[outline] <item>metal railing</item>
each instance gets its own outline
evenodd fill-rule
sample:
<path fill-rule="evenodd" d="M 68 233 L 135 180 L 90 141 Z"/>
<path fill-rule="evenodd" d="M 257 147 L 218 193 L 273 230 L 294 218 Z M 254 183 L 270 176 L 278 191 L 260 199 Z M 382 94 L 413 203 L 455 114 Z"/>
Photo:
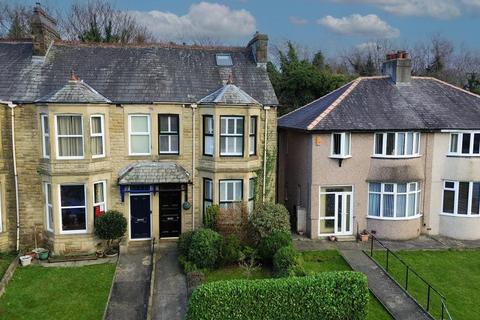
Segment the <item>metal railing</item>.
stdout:
<path fill-rule="evenodd" d="M 410 266 L 394 252 L 387 247 L 373 235 L 369 234 L 371 240 L 369 253 L 371 258 L 381 268 L 411 296 L 422 309 L 426 311 L 429 315 L 435 319 L 446 320 L 453 320 L 453 319 L 448 310 L 445 296 L 442 294 L 420 275 Z M 409 293 L 409 280 L 411 281 L 412 276 L 416 276 L 426 287 L 426 305 L 422 305 L 414 296 L 412 289 Z M 405 277 L 404 281 L 395 279 L 393 274 L 391 265 L 393 261 L 392 258 L 399 262 L 402 267 L 404 267 L 404 270 L 399 270 L 404 272 Z M 375 243 L 378 243 L 386 253 L 385 257 L 385 267 L 380 263 L 374 255 L 382 251 L 382 249 L 375 249 Z M 434 310 L 432 301 L 435 296 L 439 298 L 440 303 L 439 310 Z"/>

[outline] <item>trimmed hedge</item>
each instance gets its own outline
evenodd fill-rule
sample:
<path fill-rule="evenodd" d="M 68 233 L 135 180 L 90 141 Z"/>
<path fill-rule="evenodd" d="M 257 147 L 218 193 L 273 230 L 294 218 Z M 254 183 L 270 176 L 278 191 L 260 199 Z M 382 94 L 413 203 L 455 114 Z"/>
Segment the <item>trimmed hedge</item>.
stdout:
<path fill-rule="evenodd" d="M 264 262 L 271 263 L 273 257 L 278 250 L 283 247 L 292 245 L 292 238 L 290 232 L 279 231 L 275 231 L 263 239 L 261 239 L 258 247 L 258 251 L 260 256 Z"/>
<path fill-rule="evenodd" d="M 256 207 L 251 217 L 250 222 L 259 240 L 269 235 L 275 231 L 279 231 L 290 232 L 290 216 L 288 211 L 284 206 L 280 204 L 266 203 L 267 204 L 260 205 Z"/>
<path fill-rule="evenodd" d="M 218 319 L 241 320 L 245 319 L 254 320 L 300 320 L 317 319 L 340 320 L 356 320 L 365 319 L 369 296 L 366 276 L 361 273 L 346 271 L 344 272 L 328 272 L 306 277 L 294 277 L 278 279 L 217 281 L 202 285 L 194 291 L 188 303 L 187 320 L 209 320 Z"/>
<path fill-rule="evenodd" d="M 223 239 L 221 237 L 218 233 L 210 229 L 199 229 L 194 231 L 190 241 L 190 245 L 186 259 L 194 264 L 197 268 L 210 268 L 215 266 L 219 260 L 220 256 L 220 251 Z"/>

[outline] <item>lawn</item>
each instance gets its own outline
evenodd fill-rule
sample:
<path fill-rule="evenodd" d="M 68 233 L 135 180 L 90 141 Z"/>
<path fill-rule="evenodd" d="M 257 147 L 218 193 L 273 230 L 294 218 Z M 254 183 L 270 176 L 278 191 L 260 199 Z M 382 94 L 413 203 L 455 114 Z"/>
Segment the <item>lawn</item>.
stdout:
<path fill-rule="evenodd" d="M 1 280 L 4 274 L 15 257 L 16 255 L 12 253 L 10 253 L 0 252 L 0 278 Z"/>
<path fill-rule="evenodd" d="M 18 267 L 4 294 L 0 300 L 0 312 L 2 319 L 37 319 L 41 318 L 52 319 L 101 319 L 106 305 L 115 269 L 115 264 L 103 264 L 79 267 L 44 267 L 38 266 Z"/>
<path fill-rule="evenodd" d="M 477 319 L 480 312 L 480 304 L 478 304 L 478 290 L 480 282 L 480 250 L 450 250 L 446 251 L 402 251 L 396 252 L 402 259 L 437 289 L 446 297 L 448 309 L 453 319 Z M 410 272 L 408 284 L 408 292 L 425 307 L 427 302 L 427 286 L 414 275 Z M 404 286 L 406 275 L 405 268 L 395 259 L 389 258 L 389 271 L 398 282 Z M 437 295 L 432 295 L 430 304 L 433 315 L 439 318 L 440 312 L 440 301 Z M 385 251 L 376 251 L 375 258 L 385 267 Z"/>
<path fill-rule="evenodd" d="M 305 268 L 307 272 L 315 273 L 331 271 L 337 271 L 352 270 L 340 254 L 335 250 L 327 250 L 325 251 L 303 252 L 302 254 L 305 261 Z M 237 266 L 231 266 L 205 272 L 206 282 L 221 280 L 243 279 L 246 278 L 245 270 Z M 371 298 L 368 307 L 368 320 L 382 320 L 393 319 L 373 295 L 370 295 Z M 271 272 L 269 268 L 264 267 L 253 272 L 249 279 L 259 279 L 271 277 Z"/>

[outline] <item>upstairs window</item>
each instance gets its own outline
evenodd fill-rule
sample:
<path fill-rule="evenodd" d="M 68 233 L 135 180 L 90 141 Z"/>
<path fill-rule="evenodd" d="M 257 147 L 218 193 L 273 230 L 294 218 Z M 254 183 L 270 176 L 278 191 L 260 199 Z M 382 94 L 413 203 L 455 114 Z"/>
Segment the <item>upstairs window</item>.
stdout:
<path fill-rule="evenodd" d="M 252 116 L 250 119 L 249 139 L 249 155 L 256 155 L 257 135 L 257 119 L 259 119 L 255 116 Z"/>
<path fill-rule="evenodd" d="M 43 158 L 50 158 L 50 135 L 48 119 L 48 115 L 44 114 L 41 115 L 42 136 Z"/>
<path fill-rule="evenodd" d="M 105 156 L 105 151 L 104 147 L 105 143 L 104 120 L 103 115 L 94 115 L 90 117 L 91 131 L 91 150 L 93 158 L 99 158 Z"/>
<path fill-rule="evenodd" d="M 159 154 L 179 154 L 179 115 L 159 115 Z"/>
<path fill-rule="evenodd" d="M 332 133 L 331 138 L 331 157 L 337 158 L 341 158 L 350 157 L 351 153 L 351 135 L 352 134 L 343 132 L 344 133 Z"/>
<path fill-rule="evenodd" d="M 83 159 L 84 155 L 83 140 L 83 123 L 81 115 L 56 115 L 57 131 L 57 157 L 60 159 Z"/>
<path fill-rule="evenodd" d="M 450 142 L 449 155 L 475 156 L 480 156 L 480 132 L 460 132 L 456 133 L 450 133 Z"/>
<path fill-rule="evenodd" d="M 243 145 L 244 123 L 244 117 L 222 116 L 220 122 L 220 156 L 243 156 Z"/>
<path fill-rule="evenodd" d="M 203 116 L 203 154 L 209 156 L 213 156 L 214 154 L 214 123 L 213 116 L 208 115 L 204 115 L 206 116 Z"/>
<path fill-rule="evenodd" d="M 150 155 L 151 151 L 150 146 L 150 115 L 129 115 L 129 155 Z"/>
<path fill-rule="evenodd" d="M 416 132 L 388 132 L 384 133 L 375 133 L 374 150 L 374 156 L 385 157 L 391 157 L 393 158 L 398 157 L 410 157 L 419 155 L 420 133 Z"/>
<path fill-rule="evenodd" d="M 216 62 L 217 66 L 231 66 L 233 65 L 233 61 L 231 55 L 229 54 L 216 54 Z"/>
<path fill-rule="evenodd" d="M 242 201 L 243 195 L 243 180 L 220 180 L 220 207 L 224 209 L 234 208 Z"/>

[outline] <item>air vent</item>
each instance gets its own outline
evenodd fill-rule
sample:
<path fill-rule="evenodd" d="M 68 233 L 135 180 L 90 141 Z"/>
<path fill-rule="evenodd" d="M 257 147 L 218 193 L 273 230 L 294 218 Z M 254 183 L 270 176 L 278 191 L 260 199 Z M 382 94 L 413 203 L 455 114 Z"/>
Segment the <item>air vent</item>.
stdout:
<path fill-rule="evenodd" d="M 216 54 L 216 62 L 217 66 L 231 66 L 233 65 L 233 61 L 231 55 L 229 54 Z"/>

